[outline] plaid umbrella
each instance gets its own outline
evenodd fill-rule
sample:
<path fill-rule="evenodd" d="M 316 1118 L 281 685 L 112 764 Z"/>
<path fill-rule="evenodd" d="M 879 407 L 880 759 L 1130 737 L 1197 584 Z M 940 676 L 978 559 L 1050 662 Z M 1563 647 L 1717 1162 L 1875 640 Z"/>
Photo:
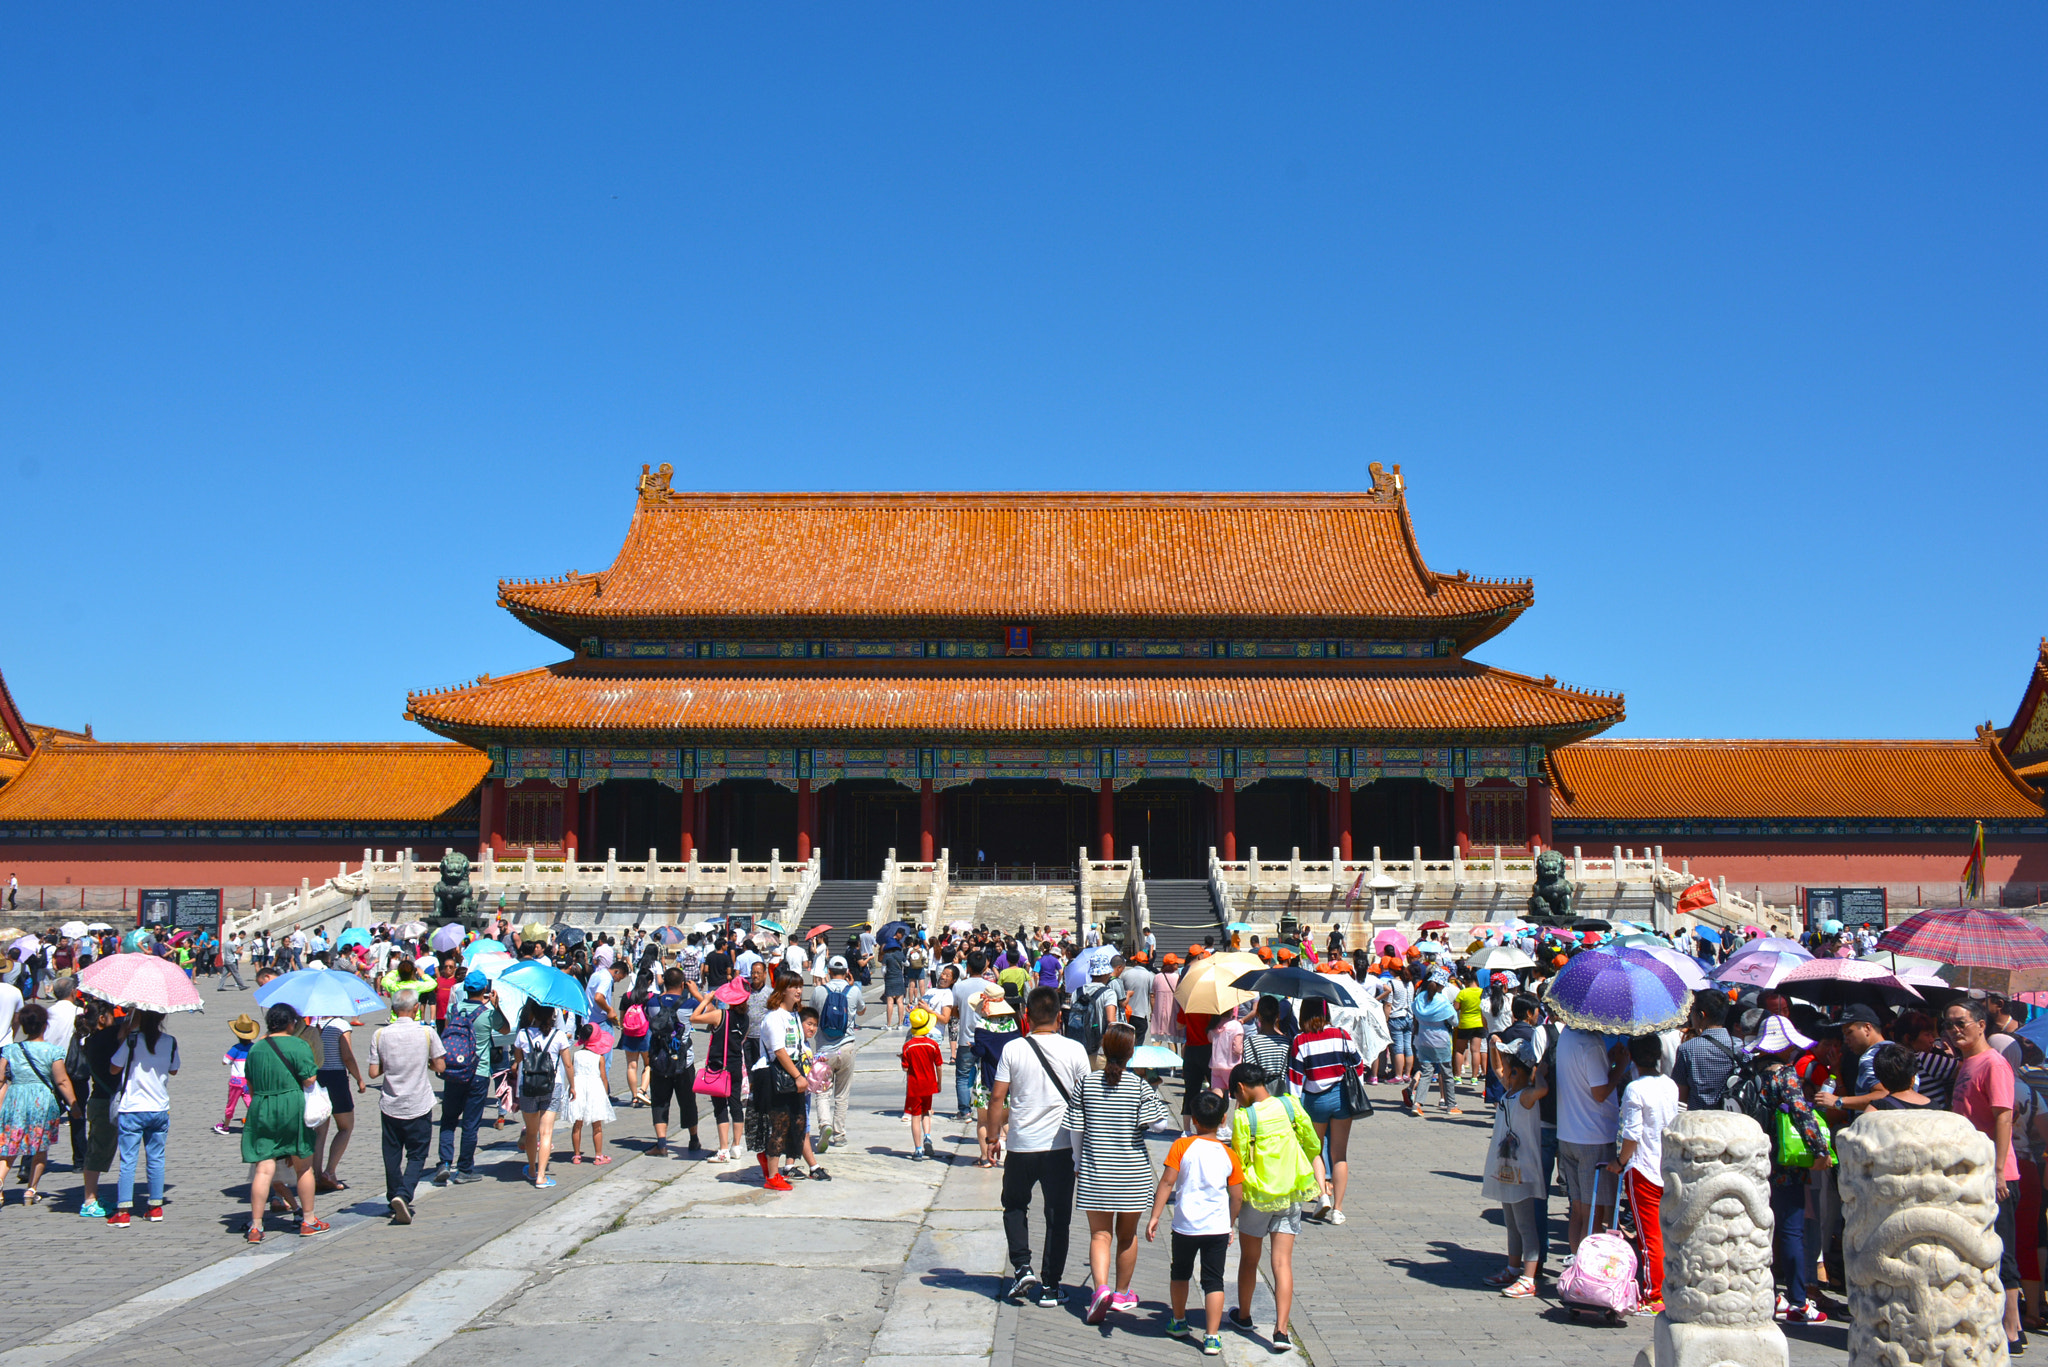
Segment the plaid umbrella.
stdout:
<path fill-rule="evenodd" d="M 2021 917 L 1999 910 L 1976 908 L 1947 908 L 1919 912 L 1886 931 L 1879 939 L 1878 948 L 1934 959 L 1946 964 L 2014 969 L 2048 968 L 2048 937 Z"/>

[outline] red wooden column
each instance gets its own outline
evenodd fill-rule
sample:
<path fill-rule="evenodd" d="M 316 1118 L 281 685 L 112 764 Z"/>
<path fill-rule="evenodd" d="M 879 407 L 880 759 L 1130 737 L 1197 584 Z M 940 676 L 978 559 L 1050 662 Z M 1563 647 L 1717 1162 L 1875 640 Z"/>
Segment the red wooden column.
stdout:
<path fill-rule="evenodd" d="M 1350 777 L 1340 777 L 1334 800 L 1337 818 L 1335 825 L 1336 840 L 1342 860 L 1353 859 L 1353 805 Z"/>
<path fill-rule="evenodd" d="M 680 862 L 688 863 L 696 848 L 696 826 L 699 804 L 697 798 L 695 780 L 682 780 L 681 790 L 680 839 Z"/>
<path fill-rule="evenodd" d="M 505 819 L 507 806 L 504 782 L 487 777 L 482 783 L 480 791 L 480 832 L 482 845 L 489 850 L 495 861 L 503 858 Z"/>
<path fill-rule="evenodd" d="M 1466 778 L 1454 778 L 1452 799 L 1456 847 L 1462 856 L 1470 855 L 1470 806 Z"/>
<path fill-rule="evenodd" d="M 1539 843 L 1545 849 L 1552 848 L 1551 791 L 1547 782 L 1539 777 L 1532 777 L 1528 782 L 1525 810 L 1527 815 L 1528 841 L 1532 848 Z"/>
<path fill-rule="evenodd" d="M 563 792 L 561 800 L 562 839 L 565 858 L 574 858 L 574 852 L 580 844 L 579 829 L 579 818 L 581 806 L 581 794 L 577 783 L 573 778 Z"/>
<path fill-rule="evenodd" d="M 812 780 L 800 777 L 797 781 L 797 858 L 799 863 L 807 863 L 811 856 L 815 838 L 816 822 L 816 795 L 812 788 Z"/>
<path fill-rule="evenodd" d="M 1219 825 L 1221 852 L 1220 857 L 1225 861 L 1237 860 L 1237 841 L 1235 823 L 1235 779 L 1225 776 L 1221 781 L 1222 786 L 1219 801 Z"/>
<path fill-rule="evenodd" d="M 1113 782 L 1111 778 L 1105 777 L 1100 780 L 1098 799 L 1097 823 L 1100 831 L 1100 859 L 1113 860 L 1116 856 L 1116 843 L 1114 821 L 1114 803 Z"/>
<path fill-rule="evenodd" d="M 930 862 L 936 859 L 936 821 L 937 817 L 934 781 L 930 778 L 921 778 L 920 783 L 919 817 L 920 833 L 920 846 L 919 861 Z"/>

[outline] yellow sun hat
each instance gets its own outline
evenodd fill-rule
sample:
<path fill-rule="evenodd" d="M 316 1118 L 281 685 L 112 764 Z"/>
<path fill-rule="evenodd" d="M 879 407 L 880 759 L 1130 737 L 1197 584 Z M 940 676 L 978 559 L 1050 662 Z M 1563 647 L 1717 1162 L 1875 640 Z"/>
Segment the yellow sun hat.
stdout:
<path fill-rule="evenodd" d="M 932 1011 L 920 1006 L 912 1009 L 907 1020 L 913 1035 L 927 1035 L 930 1031 L 933 1019 Z"/>

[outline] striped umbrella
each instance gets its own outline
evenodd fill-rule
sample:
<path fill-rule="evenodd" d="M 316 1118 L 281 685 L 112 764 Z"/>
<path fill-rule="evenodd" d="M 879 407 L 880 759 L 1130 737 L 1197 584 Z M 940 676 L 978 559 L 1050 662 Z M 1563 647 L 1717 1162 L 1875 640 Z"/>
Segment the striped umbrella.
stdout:
<path fill-rule="evenodd" d="M 80 975 L 80 989 L 101 1000 L 132 1009 L 170 1013 L 202 1010 L 203 1002 L 194 982 L 173 962 L 151 954 L 118 953 L 95 962 Z"/>
<path fill-rule="evenodd" d="M 1878 948 L 1933 959 L 1948 965 L 2013 969 L 2048 969 L 2048 936 L 2019 916 L 1988 908 L 1945 908 L 1919 912 L 1887 930 L 1877 941 Z"/>

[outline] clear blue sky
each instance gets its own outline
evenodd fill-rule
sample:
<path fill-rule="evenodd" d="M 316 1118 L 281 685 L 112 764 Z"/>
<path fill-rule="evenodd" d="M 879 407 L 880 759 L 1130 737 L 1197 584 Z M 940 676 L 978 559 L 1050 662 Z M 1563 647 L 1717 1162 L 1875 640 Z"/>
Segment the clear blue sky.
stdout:
<path fill-rule="evenodd" d="M 1628 694 L 1630 735 L 1956 735 L 2011 714 L 2048 616 L 2043 570 L 2047 12 L 2036 6 L 1123 6 L 19 6 L 0 21 L 0 507 L 7 589 L 0 666 L 29 717 L 117 738 L 399 738 L 404 692 L 560 657 L 494 606 L 495 580 L 606 565 L 624 530 L 640 463 L 669 460 L 701 488 L 1360 488 L 1369 459 L 1403 464 L 1426 556 L 1439 568 L 1535 578 L 1537 606 L 1480 658 Z"/>

